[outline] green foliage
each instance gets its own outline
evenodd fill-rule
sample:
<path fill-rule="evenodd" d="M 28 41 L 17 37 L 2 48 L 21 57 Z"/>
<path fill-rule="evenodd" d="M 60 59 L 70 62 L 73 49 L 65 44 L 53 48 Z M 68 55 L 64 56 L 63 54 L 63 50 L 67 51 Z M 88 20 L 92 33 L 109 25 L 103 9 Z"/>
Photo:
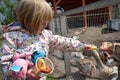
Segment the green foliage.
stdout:
<path fill-rule="evenodd" d="M 14 12 L 14 8 L 17 2 L 17 0 L 0 0 L 0 5 L 3 5 L 1 6 L 0 7 L 0 11 L 5 17 L 5 19 L 1 22 L 5 22 L 1 24 L 8 24 L 14 21 L 15 21 Z"/>
<path fill-rule="evenodd" d="M 2 76 L 1 78 L 2 74 L 0 70 L 0 80 L 2 80 Z M 0 45 L 1 47 L 2 41 L 0 38 L 0 40 Z M 0 37 L 1 38 L 1 34 L 0 33 Z"/>
<path fill-rule="evenodd" d="M 2 74 L 0 70 L 0 80 L 2 80 Z"/>
<path fill-rule="evenodd" d="M 0 12 L 3 13 L 4 11 L 4 9 L 1 5 L 0 7 Z"/>
<path fill-rule="evenodd" d="M 47 76 L 47 80 L 57 80 L 55 78 L 51 76 Z M 0 70 L 0 80 L 2 80 L 2 74 Z"/>
<path fill-rule="evenodd" d="M 47 76 L 47 80 L 56 80 L 53 76 L 49 75 Z"/>

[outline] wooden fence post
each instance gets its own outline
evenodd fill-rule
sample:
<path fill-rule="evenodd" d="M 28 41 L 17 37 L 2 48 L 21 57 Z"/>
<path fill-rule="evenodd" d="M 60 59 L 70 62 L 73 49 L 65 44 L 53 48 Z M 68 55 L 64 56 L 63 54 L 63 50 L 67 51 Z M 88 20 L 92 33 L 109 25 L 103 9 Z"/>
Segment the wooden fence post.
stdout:
<path fill-rule="evenodd" d="M 60 16 L 60 21 L 61 33 L 62 35 L 66 35 L 68 32 L 67 28 L 68 30 L 67 26 L 66 22 L 67 24 L 66 20 L 66 16 Z"/>
<path fill-rule="evenodd" d="M 84 22 L 84 26 L 83 33 L 86 32 L 87 28 L 87 12 L 85 11 L 83 12 Z M 82 0 L 82 6 L 84 7 L 86 3 L 85 0 Z"/>
<path fill-rule="evenodd" d="M 55 27 L 54 17 L 49 24 L 49 28 L 53 33 L 54 35 L 56 31 L 55 30 L 56 25 Z"/>
<path fill-rule="evenodd" d="M 65 71 L 66 76 L 66 80 L 71 80 L 71 70 L 70 57 L 70 53 L 68 52 L 63 52 L 64 58 Z"/>
<path fill-rule="evenodd" d="M 60 24 L 60 18 L 56 17 L 55 19 L 56 25 L 56 33 L 60 35 L 62 34 Z"/>
<path fill-rule="evenodd" d="M 68 52 L 63 52 L 64 59 L 65 71 L 66 76 L 66 80 L 71 80 L 71 70 L 70 57 L 70 53 Z M 67 34 L 68 32 L 67 24 L 65 23 L 67 23 L 66 20 L 66 16 L 62 16 L 59 18 L 60 22 L 59 20 L 60 23 L 61 35 L 63 35 L 63 36 Z"/>

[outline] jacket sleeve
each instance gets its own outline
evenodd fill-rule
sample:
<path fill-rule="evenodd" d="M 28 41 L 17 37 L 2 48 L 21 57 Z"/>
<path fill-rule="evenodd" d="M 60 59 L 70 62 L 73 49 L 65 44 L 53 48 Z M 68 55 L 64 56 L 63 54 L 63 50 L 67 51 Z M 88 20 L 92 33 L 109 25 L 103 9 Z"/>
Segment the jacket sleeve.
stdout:
<path fill-rule="evenodd" d="M 49 47 L 51 48 L 60 50 L 65 51 L 80 51 L 84 49 L 85 47 L 84 43 L 82 43 L 78 40 L 74 40 L 74 39 L 62 36 L 57 35 L 53 35 L 51 31 L 49 33 Z"/>
<path fill-rule="evenodd" d="M 13 44 L 13 42 L 9 39 L 9 41 L 5 39 L 2 40 L 2 45 L 0 49 L 0 51 L 1 53 L 0 53 L 0 62 L 1 62 L 1 64 L 7 61 L 9 62 L 9 60 L 11 60 L 11 59 L 15 50 L 15 48 L 13 47 L 12 43 Z M 9 41 L 10 41 L 10 42 Z M 11 44 L 10 44 L 11 43 Z"/>

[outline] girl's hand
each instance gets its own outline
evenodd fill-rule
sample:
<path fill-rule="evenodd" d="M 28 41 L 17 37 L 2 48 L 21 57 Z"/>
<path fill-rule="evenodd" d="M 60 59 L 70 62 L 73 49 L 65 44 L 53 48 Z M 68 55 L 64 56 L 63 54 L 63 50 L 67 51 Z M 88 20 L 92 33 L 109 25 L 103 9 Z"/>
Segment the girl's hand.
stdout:
<path fill-rule="evenodd" d="M 27 72 L 27 76 L 28 80 L 39 80 L 40 78 L 40 77 L 32 72 L 32 68 L 30 68 Z"/>
<path fill-rule="evenodd" d="M 91 50 L 96 50 L 97 48 L 97 46 L 90 44 L 84 44 L 85 46 L 84 50 L 86 51 Z"/>
<path fill-rule="evenodd" d="M 40 72 L 46 73 L 50 73 L 52 70 L 50 67 L 46 66 L 44 67 L 40 67 Z"/>
<path fill-rule="evenodd" d="M 92 45 L 90 44 L 84 44 L 85 48 L 83 49 L 86 51 L 91 50 Z"/>

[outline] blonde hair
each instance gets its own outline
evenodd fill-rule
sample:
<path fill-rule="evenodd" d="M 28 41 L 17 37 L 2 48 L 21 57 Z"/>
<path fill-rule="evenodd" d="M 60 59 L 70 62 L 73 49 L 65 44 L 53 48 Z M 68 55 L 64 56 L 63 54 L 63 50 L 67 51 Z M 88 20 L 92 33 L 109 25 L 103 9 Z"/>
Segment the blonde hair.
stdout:
<path fill-rule="evenodd" d="M 44 0 L 20 0 L 16 8 L 16 12 L 18 23 L 19 21 L 22 27 L 23 28 L 27 29 L 29 31 L 34 34 L 37 34 L 37 32 L 42 24 L 46 21 L 50 21 L 52 18 L 52 10 L 48 3 Z"/>

